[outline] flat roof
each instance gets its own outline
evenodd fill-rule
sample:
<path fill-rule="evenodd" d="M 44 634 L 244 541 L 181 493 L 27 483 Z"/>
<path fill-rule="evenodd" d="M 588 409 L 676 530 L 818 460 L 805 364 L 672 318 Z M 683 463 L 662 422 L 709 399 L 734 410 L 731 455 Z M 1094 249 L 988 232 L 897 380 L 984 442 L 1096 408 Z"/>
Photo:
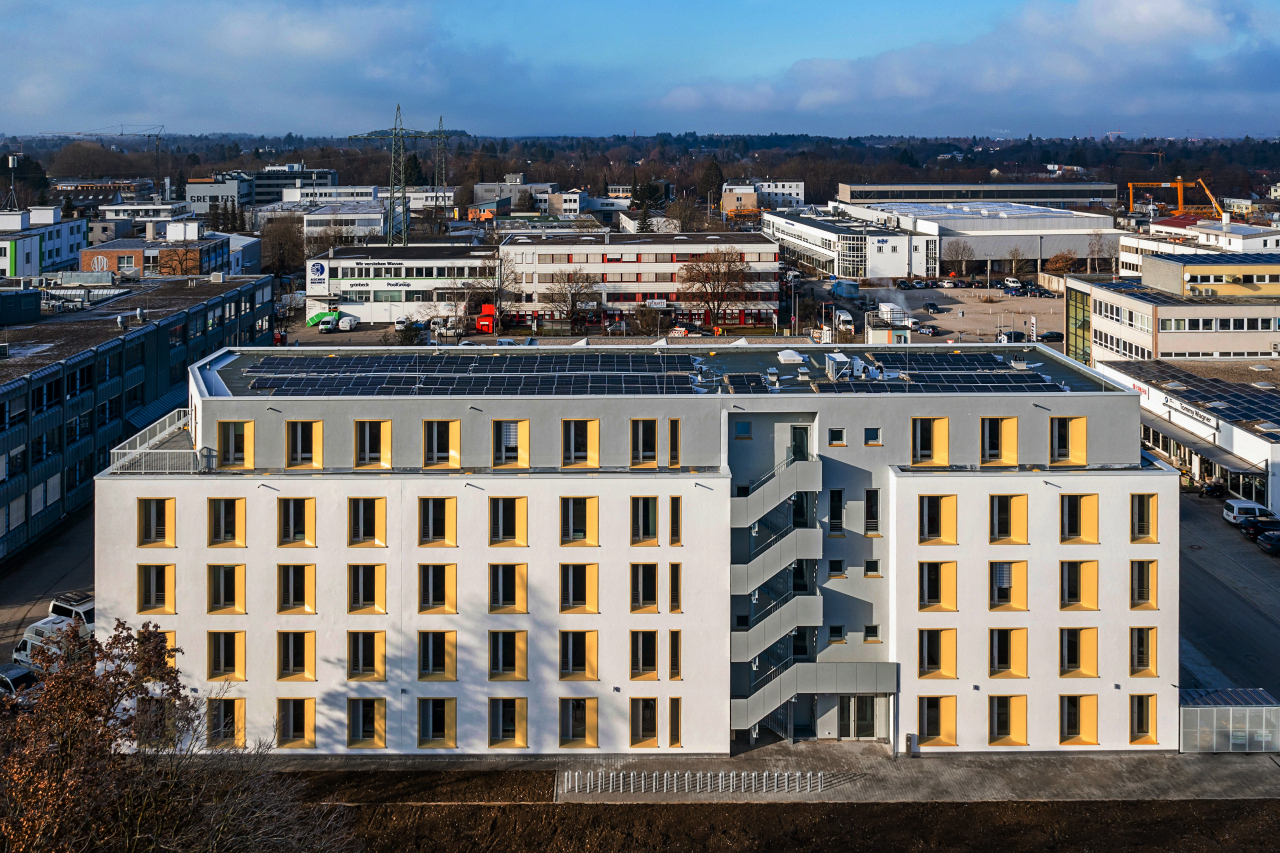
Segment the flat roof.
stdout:
<path fill-rule="evenodd" d="M 617 246 L 670 245 L 686 245 L 747 244 L 774 245 L 774 240 L 760 233 L 754 232 L 726 232 L 722 233 L 664 233 L 642 234 L 611 233 L 607 234 L 559 235 L 535 234 L 513 236 L 503 243 L 517 241 L 543 245 L 574 245 L 585 244 Z"/>
<path fill-rule="evenodd" d="M 1259 388 L 1249 382 L 1233 381 L 1213 375 L 1215 366 L 1199 362 L 1181 362 L 1122 360 L 1105 362 L 1106 366 L 1136 380 L 1159 388 L 1162 392 L 1202 411 L 1206 416 L 1228 422 L 1251 431 L 1271 443 L 1280 443 L 1280 387 Z M 1252 381 L 1278 385 L 1280 381 L 1272 379 L 1273 371 L 1256 372 Z"/>
<path fill-rule="evenodd" d="M 1258 305 L 1275 306 L 1280 305 L 1280 296 L 1183 296 L 1143 285 L 1139 282 L 1128 279 L 1108 282 L 1079 282 L 1087 285 L 1155 306 L 1200 306 L 1223 305 Z"/>
<path fill-rule="evenodd" d="M 817 215 L 812 215 L 766 211 L 763 215 L 769 218 L 781 219 L 835 234 L 847 234 L 851 233 L 899 236 L 906 233 L 900 230 L 887 228 L 869 221 Z"/>
<path fill-rule="evenodd" d="M 988 190 L 1062 189 L 1103 188 L 1116 189 L 1118 184 L 1103 182 L 1075 182 L 1045 181 L 1041 182 L 977 183 L 918 182 L 898 183 L 852 183 L 840 182 L 839 186 L 865 190 L 870 189 L 936 189 L 940 190 L 955 189 L 971 190 L 975 189 Z"/>
<path fill-rule="evenodd" d="M 185 241 L 149 240 L 138 237 L 120 238 L 85 247 L 82 251 L 149 249 L 161 249 L 203 247 L 224 240 L 228 240 L 228 235 L 213 237 L 207 237 L 202 239 Z"/>
<path fill-rule="evenodd" d="M 1167 261 L 1184 266 L 1219 266 L 1280 265 L 1280 252 L 1272 253 L 1250 253 L 1192 254 L 1153 254 L 1145 257 L 1144 262 L 1150 260 Z"/>
<path fill-rule="evenodd" d="M 1015 202 L 974 200 L 969 201 L 934 202 L 922 201 L 890 201 L 873 203 L 864 206 L 871 209 L 924 219 L 967 219 L 984 220 L 994 218 L 1004 219 L 1033 218 L 1043 217 L 1095 219 L 1110 218 L 1099 214 L 1082 213 L 1077 211 L 1033 205 Z"/>
<path fill-rule="evenodd" d="M 437 347 L 381 349 L 337 348 L 284 353 L 274 349 L 234 349 L 213 355 L 197 366 L 209 396 L 331 397 L 370 396 L 488 397 L 493 396 L 626 396 L 728 394 L 762 395 L 785 394 L 1056 394 L 1125 390 L 1049 349 L 1040 346 L 982 345 L 919 345 L 910 347 L 749 345 L 715 344 L 600 348 L 561 346 L 514 352 L 507 348 Z M 828 375 L 829 354 L 836 354 L 837 373 Z"/>
<path fill-rule="evenodd" d="M 0 385 L 41 368 L 112 340 L 127 333 L 118 328 L 116 318 L 127 314 L 131 328 L 159 320 L 185 309 L 265 278 L 259 275 L 225 276 L 224 282 L 212 282 L 209 276 L 148 278 L 127 289 L 127 293 L 100 303 L 86 310 L 44 315 L 35 323 L 6 327 L 5 332 L 9 347 L 9 359 L 0 360 Z M 113 289 L 107 286 L 71 285 L 53 291 Z M 134 317 L 137 308 L 143 308 L 147 319 L 140 324 Z"/>
<path fill-rule="evenodd" d="M 438 245 L 380 246 L 343 246 L 334 248 L 332 260 L 362 259 L 384 261 L 407 260 L 423 260 L 467 258 L 490 259 L 497 257 L 497 247 L 469 244 L 459 245 L 455 243 Z M 314 256 L 313 260 L 327 260 L 331 257 L 326 253 Z"/>
<path fill-rule="evenodd" d="M 1191 230 L 1202 232 L 1233 236 L 1250 237 L 1268 236 L 1274 234 L 1280 233 L 1280 229 L 1267 226 L 1261 226 L 1244 223 L 1232 222 L 1224 227 L 1222 222 L 1217 220 L 1203 220 L 1192 226 Z"/>

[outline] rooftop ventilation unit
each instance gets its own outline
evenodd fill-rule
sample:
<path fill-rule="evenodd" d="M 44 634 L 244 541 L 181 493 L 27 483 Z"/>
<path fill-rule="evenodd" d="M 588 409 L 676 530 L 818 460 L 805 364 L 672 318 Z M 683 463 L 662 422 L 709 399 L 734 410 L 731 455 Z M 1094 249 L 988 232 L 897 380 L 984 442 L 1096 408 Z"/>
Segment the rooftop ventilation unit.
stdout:
<path fill-rule="evenodd" d="M 1187 386 L 1180 382 L 1176 381 L 1171 381 L 1164 383 L 1164 388 L 1171 390 L 1186 390 Z"/>
<path fill-rule="evenodd" d="M 1251 383 L 1253 387 L 1258 388 L 1262 390 L 1274 390 L 1276 386 L 1274 384 L 1267 382 L 1261 382 L 1257 382 Z"/>
<path fill-rule="evenodd" d="M 850 369 L 851 365 L 849 358 L 840 352 L 826 353 L 825 360 L 826 373 L 829 380 L 836 381 L 843 379 Z"/>
<path fill-rule="evenodd" d="M 1270 421 L 1262 421 L 1255 425 L 1258 430 L 1265 432 L 1271 432 L 1280 430 L 1280 426 Z"/>

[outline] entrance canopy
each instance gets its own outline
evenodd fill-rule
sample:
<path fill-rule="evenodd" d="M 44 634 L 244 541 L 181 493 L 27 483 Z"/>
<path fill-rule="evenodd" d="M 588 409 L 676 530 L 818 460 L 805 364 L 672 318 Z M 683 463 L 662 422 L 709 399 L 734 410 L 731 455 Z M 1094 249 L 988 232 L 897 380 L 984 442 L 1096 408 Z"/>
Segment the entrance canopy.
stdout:
<path fill-rule="evenodd" d="M 1230 471 L 1253 474 L 1265 472 L 1265 467 L 1250 462 L 1170 421 L 1158 417 L 1143 410 L 1141 414 L 1141 421 L 1143 425 L 1164 435 L 1177 442 L 1189 450 Z"/>

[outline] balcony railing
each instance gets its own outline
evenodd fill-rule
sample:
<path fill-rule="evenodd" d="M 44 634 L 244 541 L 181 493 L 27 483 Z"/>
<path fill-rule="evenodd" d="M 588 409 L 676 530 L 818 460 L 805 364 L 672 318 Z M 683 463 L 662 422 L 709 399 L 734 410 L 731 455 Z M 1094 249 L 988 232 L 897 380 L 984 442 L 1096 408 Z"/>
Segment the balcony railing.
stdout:
<path fill-rule="evenodd" d="M 1132 653 L 1131 668 L 1135 670 L 1144 670 L 1150 667 L 1150 653 Z"/>
<path fill-rule="evenodd" d="M 1132 523 L 1131 538 L 1136 539 L 1145 538 L 1151 536 L 1151 523 L 1146 521 L 1138 521 Z"/>
<path fill-rule="evenodd" d="M 1131 595 L 1131 603 L 1136 604 L 1147 604 L 1151 602 L 1150 588 L 1146 587 L 1133 587 Z"/>

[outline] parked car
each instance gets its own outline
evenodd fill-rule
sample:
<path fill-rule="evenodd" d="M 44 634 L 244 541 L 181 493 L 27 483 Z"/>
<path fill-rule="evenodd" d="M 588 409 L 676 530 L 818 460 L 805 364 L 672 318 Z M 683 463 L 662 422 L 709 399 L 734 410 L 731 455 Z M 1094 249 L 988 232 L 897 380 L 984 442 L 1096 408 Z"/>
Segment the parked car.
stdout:
<path fill-rule="evenodd" d="M 922 324 L 916 329 L 916 333 L 927 336 L 936 336 L 942 333 L 936 325 L 926 324 Z"/>
<path fill-rule="evenodd" d="M 1021 288 L 1012 286 L 1009 286 L 1002 289 L 1003 294 L 1018 297 L 1025 295 Z"/>
<path fill-rule="evenodd" d="M 1280 531 L 1272 531 L 1261 534 L 1254 540 L 1258 547 L 1264 552 L 1272 555 L 1276 555 L 1280 554 Z"/>
<path fill-rule="evenodd" d="M 998 338 L 998 343 L 1019 343 L 1024 342 L 1028 339 L 1026 333 L 1014 330 L 1003 332 Z"/>
<path fill-rule="evenodd" d="M 1007 287 L 1016 288 L 1022 288 L 1022 283 L 1019 279 L 1012 277 L 1007 277 L 1003 280 L 1003 284 Z"/>
<path fill-rule="evenodd" d="M 1250 540 L 1254 540 L 1263 533 L 1274 531 L 1280 531 L 1280 519 L 1272 517 L 1249 517 L 1241 520 L 1238 526 L 1239 531 Z"/>
<path fill-rule="evenodd" d="M 403 316 L 394 320 L 394 328 L 397 332 L 405 330 L 409 324 L 409 318 Z"/>
<path fill-rule="evenodd" d="M 1248 500 L 1232 498 L 1224 501 L 1223 518 L 1231 524 L 1237 525 L 1247 518 L 1274 517 L 1275 513 L 1258 503 Z"/>
<path fill-rule="evenodd" d="M 1065 339 L 1063 333 L 1056 331 L 1047 331 L 1037 335 L 1037 341 L 1044 342 L 1061 342 Z"/>
<path fill-rule="evenodd" d="M 911 285 L 908 281 L 904 280 L 899 280 L 895 282 L 895 289 L 906 290 L 911 289 Z"/>
<path fill-rule="evenodd" d="M 928 286 L 924 280 L 916 280 L 911 283 L 913 289 L 924 289 Z"/>
<path fill-rule="evenodd" d="M 318 324 L 318 332 L 322 334 L 336 331 L 337 327 L 337 319 L 333 317 L 323 317 Z"/>
<path fill-rule="evenodd" d="M 930 301 L 924 303 L 923 307 L 928 313 L 936 315 L 942 313 L 938 305 L 934 302 Z"/>
<path fill-rule="evenodd" d="M 28 709 L 33 705 L 41 683 L 39 677 L 29 668 L 16 664 L 0 664 L 0 699 L 5 698 L 15 700 L 18 710 Z"/>

